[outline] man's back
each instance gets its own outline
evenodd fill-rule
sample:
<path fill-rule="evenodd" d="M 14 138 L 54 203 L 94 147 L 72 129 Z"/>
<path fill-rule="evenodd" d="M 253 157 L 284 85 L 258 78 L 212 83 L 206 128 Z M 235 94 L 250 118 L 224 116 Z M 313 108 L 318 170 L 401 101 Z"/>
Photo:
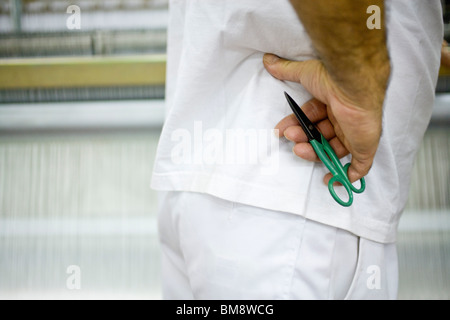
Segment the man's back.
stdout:
<path fill-rule="evenodd" d="M 167 117 L 158 151 L 152 184 L 155 189 L 191 191 L 210 194 L 223 199 L 268 209 L 298 214 L 313 220 L 347 230 L 375 241 L 384 242 L 395 242 L 397 224 L 407 199 L 409 179 L 414 157 L 430 118 L 439 63 L 442 29 L 440 1 L 391 0 L 386 2 L 386 13 L 388 44 L 392 68 L 391 79 L 385 101 L 382 136 L 373 167 L 366 178 L 367 190 L 356 198 L 351 208 L 342 208 L 330 197 L 322 179 L 326 171 L 323 165 L 305 161 L 292 154 L 292 145 L 284 140 L 278 141 L 271 133 L 277 122 L 291 112 L 282 92 L 287 91 L 300 105 L 310 99 L 311 95 L 299 84 L 277 80 L 266 71 L 262 63 L 262 54 L 269 52 L 293 60 L 304 60 L 315 58 L 314 47 L 288 1 L 196 1 L 171 1 L 171 19 L 169 27 L 167 90 Z"/>

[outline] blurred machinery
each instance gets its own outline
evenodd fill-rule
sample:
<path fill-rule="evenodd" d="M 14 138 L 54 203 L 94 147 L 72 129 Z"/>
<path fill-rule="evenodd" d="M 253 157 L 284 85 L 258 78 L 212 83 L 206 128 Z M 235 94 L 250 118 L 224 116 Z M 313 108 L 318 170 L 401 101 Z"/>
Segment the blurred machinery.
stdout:
<path fill-rule="evenodd" d="M 9 58 L 0 62 L 0 101 L 4 103 L 97 100 L 162 99 L 164 95 L 166 32 L 168 0 L 81 0 L 76 2 L 80 10 L 80 29 L 68 29 L 66 23 L 70 16 L 66 9 L 74 2 L 62 0 L 12 0 L 0 3 L 0 58 Z M 74 81 L 74 74 L 71 69 L 82 70 L 83 74 L 80 78 L 89 79 L 88 83 Z"/>

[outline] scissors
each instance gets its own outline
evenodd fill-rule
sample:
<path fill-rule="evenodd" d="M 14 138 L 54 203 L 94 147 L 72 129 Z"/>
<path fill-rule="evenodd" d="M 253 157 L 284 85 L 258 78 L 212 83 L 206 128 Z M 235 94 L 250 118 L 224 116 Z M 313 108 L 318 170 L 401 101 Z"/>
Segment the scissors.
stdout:
<path fill-rule="evenodd" d="M 364 178 L 360 178 L 361 185 L 359 189 L 353 186 L 348 177 L 347 173 L 350 163 L 343 166 L 332 148 L 328 142 L 308 118 L 294 100 L 284 91 L 287 100 L 289 104 L 300 124 L 317 155 L 333 175 L 328 184 L 328 188 L 330 193 L 337 203 L 345 207 L 351 206 L 353 202 L 353 192 L 358 193 L 362 193 L 365 189 L 365 182 Z M 333 185 L 336 181 L 340 183 L 345 187 L 349 197 L 348 201 L 342 200 L 336 193 Z"/>

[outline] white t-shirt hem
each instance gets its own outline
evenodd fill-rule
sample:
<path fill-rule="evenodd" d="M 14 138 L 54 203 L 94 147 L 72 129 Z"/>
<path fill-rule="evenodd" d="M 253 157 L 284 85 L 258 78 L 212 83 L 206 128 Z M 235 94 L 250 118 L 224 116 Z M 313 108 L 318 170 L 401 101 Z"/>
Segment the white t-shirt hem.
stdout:
<path fill-rule="evenodd" d="M 344 219 L 339 211 L 331 213 L 320 210 L 306 210 L 308 195 L 299 193 L 287 193 L 284 189 L 268 188 L 260 185 L 256 185 L 226 176 L 216 174 L 212 175 L 201 172 L 171 172 L 169 173 L 153 173 L 150 187 L 155 190 L 176 191 L 182 191 L 204 193 L 226 200 L 252 206 L 264 208 L 270 210 L 296 214 L 311 220 L 338 228 L 346 230 L 353 233 L 358 236 L 377 242 L 384 243 L 392 243 L 396 241 L 398 221 L 391 221 L 391 223 L 385 223 L 362 216 L 363 215 L 354 216 L 350 219 Z M 253 188 L 253 192 L 243 192 L 249 188 Z"/>

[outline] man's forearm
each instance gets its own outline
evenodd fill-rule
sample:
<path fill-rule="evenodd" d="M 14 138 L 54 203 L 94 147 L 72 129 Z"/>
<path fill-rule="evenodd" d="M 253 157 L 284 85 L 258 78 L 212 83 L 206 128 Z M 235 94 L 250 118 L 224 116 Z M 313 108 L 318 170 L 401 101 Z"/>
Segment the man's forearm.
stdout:
<path fill-rule="evenodd" d="M 353 99 L 361 101 L 363 108 L 381 107 L 386 89 L 390 73 L 389 57 L 386 42 L 386 33 L 384 19 L 384 0 L 290 0 L 294 7 L 306 30 L 310 36 L 321 60 L 335 82 L 344 93 Z M 370 5 L 377 5 L 381 10 L 381 29 L 369 29 L 366 22 L 369 17 L 366 11 Z"/>

